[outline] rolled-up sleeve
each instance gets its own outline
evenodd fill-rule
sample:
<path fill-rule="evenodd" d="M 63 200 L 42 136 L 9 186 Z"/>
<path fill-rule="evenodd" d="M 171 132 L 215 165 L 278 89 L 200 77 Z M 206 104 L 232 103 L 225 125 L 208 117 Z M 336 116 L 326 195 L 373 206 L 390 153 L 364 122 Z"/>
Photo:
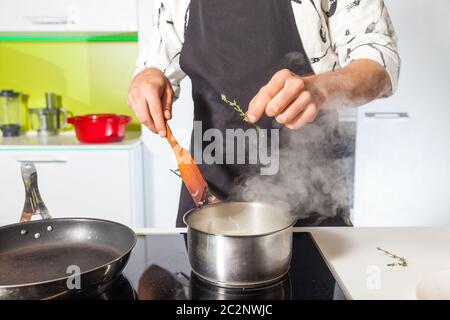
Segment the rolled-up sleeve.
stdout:
<path fill-rule="evenodd" d="M 392 85 L 392 90 L 391 94 L 397 90 L 401 62 L 397 45 L 397 37 L 388 12 L 383 0 L 323 0 L 323 7 L 326 7 L 335 2 L 337 5 L 334 12 L 328 14 L 328 24 L 332 46 L 339 59 L 340 66 L 344 67 L 353 61 L 359 59 L 369 59 L 377 62 L 384 66 L 390 78 Z"/>
<path fill-rule="evenodd" d="M 153 5 L 153 21 L 150 39 L 146 39 L 144 48 L 140 53 L 136 64 L 135 75 L 147 68 L 153 67 L 161 70 L 170 81 L 175 93 L 175 97 L 178 97 L 180 90 L 180 82 L 185 77 L 185 73 L 181 70 L 179 60 L 183 41 L 177 32 L 172 12 L 172 5 L 167 1 L 155 1 Z"/>

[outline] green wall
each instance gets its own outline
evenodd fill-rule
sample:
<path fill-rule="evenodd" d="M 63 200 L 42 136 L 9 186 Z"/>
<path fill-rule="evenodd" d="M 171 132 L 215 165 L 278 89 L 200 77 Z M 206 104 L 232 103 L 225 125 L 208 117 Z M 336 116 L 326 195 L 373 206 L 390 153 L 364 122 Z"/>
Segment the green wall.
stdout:
<path fill-rule="evenodd" d="M 63 106 L 75 114 L 98 113 L 116 113 L 133 115 L 126 102 L 127 90 L 133 73 L 135 62 L 138 52 L 137 42 L 127 41 L 123 42 L 53 41 L 0 41 L 0 89 L 12 89 L 23 93 L 29 96 L 27 104 L 29 108 L 45 107 L 45 92 L 54 92 L 62 96 Z M 136 129 L 140 127 L 135 123 L 129 129 Z"/>

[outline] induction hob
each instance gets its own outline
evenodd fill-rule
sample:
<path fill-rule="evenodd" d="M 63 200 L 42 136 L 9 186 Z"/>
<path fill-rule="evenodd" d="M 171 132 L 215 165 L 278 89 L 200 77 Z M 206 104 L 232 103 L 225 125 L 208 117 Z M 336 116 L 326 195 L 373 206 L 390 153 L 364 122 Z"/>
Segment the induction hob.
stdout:
<path fill-rule="evenodd" d="M 122 275 L 112 283 L 104 293 L 96 298 L 98 299 L 121 300 L 137 299 L 144 300 L 261 300 L 322 300 L 345 299 L 345 298 L 320 253 L 310 233 L 294 233 L 293 240 L 293 252 L 290 272 L 285 278 L 276 283 L 260 288 L 247 289 L 243 288 L 223 288 L 207 283 L 200 279 L 191 272 L 186 249 L 185 234 L 155 235 L 139 236 L 137 244 Z"/>

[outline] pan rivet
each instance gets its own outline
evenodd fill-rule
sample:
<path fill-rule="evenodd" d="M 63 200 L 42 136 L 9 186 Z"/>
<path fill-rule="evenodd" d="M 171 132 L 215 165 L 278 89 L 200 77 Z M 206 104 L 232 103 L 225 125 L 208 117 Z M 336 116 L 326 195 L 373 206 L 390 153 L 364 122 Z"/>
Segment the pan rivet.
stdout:
<path fill-rule="evenodd" d="M 28 234 L 28 231 L 24 229 L 23 229 L 20 231 L 21 235 L 25 235 Z"/>
<path fill-rule="evenodd" d="M 37 239 L 39 239 L 41 236 L 41 234 L 39 233 L 35 233 L 34 237 Z"/>
<path fill-rule="evenodd" d="M 49 225 L 48 227 L 47 225 L 47 231 L 53 231 L 53 227 Z"/>

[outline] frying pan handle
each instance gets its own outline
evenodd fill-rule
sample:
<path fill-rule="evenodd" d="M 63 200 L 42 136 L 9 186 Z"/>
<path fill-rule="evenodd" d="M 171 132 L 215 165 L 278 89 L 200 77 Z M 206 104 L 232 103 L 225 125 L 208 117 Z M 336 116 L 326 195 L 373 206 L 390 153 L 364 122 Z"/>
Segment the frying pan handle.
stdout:
<path fill-rule="evenodd" d="M 21 164 L 21 171 L 24 184 L 25 188 L 25 202 L 23 210 L 21 217 L 20 222 L 26 222 L 30 221 L 32 216 L 38 214 L 44 219 L 51 219 L 49 212 L 42 199 L 38 188 L 37 179 L 37 174 L 36 169 L 34 164 L 30 162 L 25 162 Z"/>

